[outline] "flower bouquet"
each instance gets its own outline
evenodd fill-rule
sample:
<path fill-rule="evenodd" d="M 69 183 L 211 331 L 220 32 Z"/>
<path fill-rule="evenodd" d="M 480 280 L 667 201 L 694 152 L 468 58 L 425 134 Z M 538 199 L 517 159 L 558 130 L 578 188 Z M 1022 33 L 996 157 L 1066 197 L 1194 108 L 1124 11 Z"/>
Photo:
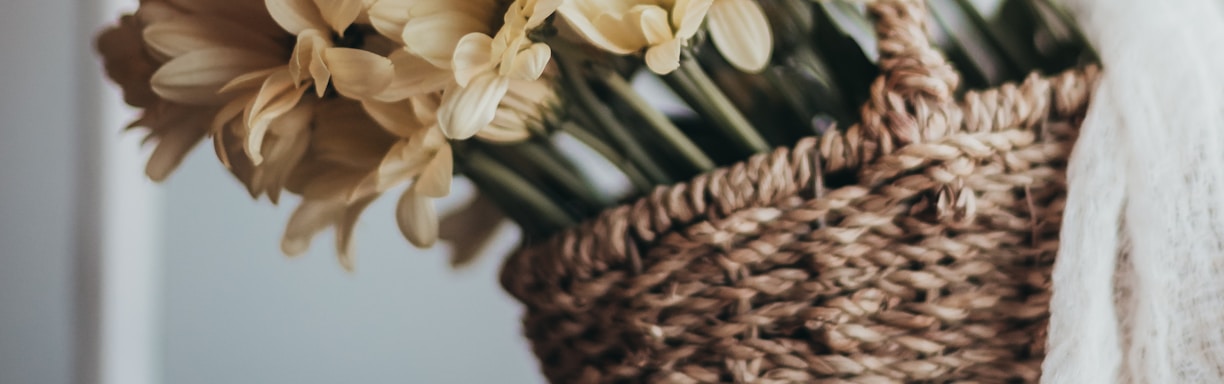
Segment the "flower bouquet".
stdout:
<path fill-rule="evenodd" d="M 1065 189 L 1065 162 L 1096 77 L 1091 51 L 1059 8 L 1044 1 L 888 0 L 870 2 L 783 0 L 142 0 L 138 9 L 101 34 L 96 42 L 109 76 L 122 87 L 126 102 L 144 112 L 131 126 L 145 129 L 156 146 L 148 163 L 149 178 L 164 180 L 197 143 L 210 139 L 219 160 L 252 194 L 276 203 L 284 190 L 301 197 L 282 238 L 282 250 L 291 256 L 306 251 L 314 235 L 334 226 L 340 264 L 351 269 L 350 236 L 365 207 L 387 193 L 398 195 L 395 217 L 405 238 L 418 247 L 432 247 L 442 236 L 433 200 L 449 195 L 454 177 L 473 182 L 481 197 L 460 214 L 480 214 L 492 223 L 506 216 L 523 229 L 522 248 L 506 260 L 501 282 L 526 308 L 525 331 L 552 382 L 769 382 L 1036 381 L 1040 374 L 1052 263 Z M 562 138 L 603 159 L 601 164 L 577 161 Z M 594 187 L 593 174 L 625 181 L 623 192 Z M 659 94 L 682 108 L 664 110 Z M 643 84 L 662 85 L 663 92 L 645 92 Z"/>

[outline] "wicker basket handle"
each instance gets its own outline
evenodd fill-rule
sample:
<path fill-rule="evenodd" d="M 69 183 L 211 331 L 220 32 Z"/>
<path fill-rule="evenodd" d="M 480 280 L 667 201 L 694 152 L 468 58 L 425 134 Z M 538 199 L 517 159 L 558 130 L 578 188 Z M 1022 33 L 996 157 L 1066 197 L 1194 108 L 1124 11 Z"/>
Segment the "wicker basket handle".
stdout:
<path fill-rule="evenodd" d="M 943 55 L 932 46 L 927 36 L 926 24 L 929 17 L 924 0 L 880 0 L 871 3 L 868 8 L 874 22 L 879 44 L 881 76 L 873 83 L 870 98 L 862 108 L 863 139 L 875 141 L 882 154 L 891 153 L 895 149 L 910 143 L 931 141 L 948 135 L 952 129 L 961 125 L 962 115 L 955 102 L 954 94 L 960 83 L 960 76 Z"/>

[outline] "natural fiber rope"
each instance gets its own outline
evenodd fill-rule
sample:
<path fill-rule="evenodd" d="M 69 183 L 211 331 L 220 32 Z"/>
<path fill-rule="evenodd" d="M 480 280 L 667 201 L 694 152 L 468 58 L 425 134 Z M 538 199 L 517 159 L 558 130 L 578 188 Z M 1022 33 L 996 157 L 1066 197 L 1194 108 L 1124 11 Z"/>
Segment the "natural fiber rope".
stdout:
<path fill-rule="evenodd" d="M 974 380 L 983 382 L 1034 381 L 1039 375 L 1049 297 L 1048 287 L 1065 191 L 1063 166 L 1098 72 L 1093 66 L 1047 78 L 1032 75 L 1021 84 L 967 94 L 960 103 L 953 101 L 958 76 L 923 36 L 921 1 L 892 1 L 871 5 L 881 39 L 883 76 L 876 83 L 860 124 L 703 175 L 689 182 L 659 189 L 632 204 L 608 210 L 597 218 L 539 244 L 529 244 L 506 262 L 501 279 L 506 289 L 528 307 L 523 324 L 547 375 L 552 382 L 797 382 L 868 383 Z M 858 183 L 825 191 L 822 175 L 853 170 Z"/>

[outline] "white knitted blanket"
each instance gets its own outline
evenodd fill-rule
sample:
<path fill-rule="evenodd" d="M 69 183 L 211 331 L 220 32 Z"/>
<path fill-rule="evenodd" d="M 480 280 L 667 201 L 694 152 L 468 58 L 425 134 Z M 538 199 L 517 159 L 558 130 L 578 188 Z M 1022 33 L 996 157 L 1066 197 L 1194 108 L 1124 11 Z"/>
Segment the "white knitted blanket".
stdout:
<path fill-rule="evenodd" d="M 1069 166 L 1069 193 L 1059 257 L 1054 269 L 1048 356 L 1044 364 L 1043 383 L 1073 384 L 1116 383 L 1224 383 L 1224 0 L 1064 0 L 1101 56 L 1104 74 Z"/>

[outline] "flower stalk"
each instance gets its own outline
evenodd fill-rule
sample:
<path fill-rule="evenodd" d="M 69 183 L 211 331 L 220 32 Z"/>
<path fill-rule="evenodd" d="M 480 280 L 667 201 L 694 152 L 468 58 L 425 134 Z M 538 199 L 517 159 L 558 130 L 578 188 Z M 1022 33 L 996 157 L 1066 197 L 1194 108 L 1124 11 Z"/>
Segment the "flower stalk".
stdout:
<path fill-rule="evenodd" d="M 501 191 L 490 196 L 503 201 L 502 206 L 517 207 L 529 215 L 526 220 L 538 228 L 537 232 L 550 233 L 574 225 L 577 221 L 550 196 L 528 180 L 481 150 L 474 150 L 471 146 L 458 151 L 460 160 L 460 171 L 470 179 L 483 191 Z"/>
<path fill-rule="evenodd" d="M 681 158 L 693 169 L 699 172 L 706 172 L 712 170 L 715 166 L 714 162 L 689 138 L 661 112 L 647 103 L 622 76 L 610 70 L 602 69 L 597 71 L 597 76 L 612 92 L 619 99 L 623 101 L 645 121 L 647 126 L 665 142 L 668 147 L 679 153 Z"/>
<path fill-rule="evenodd" d="M 753 153 L 762 153 L 768 151 L 771 147 L 731 101 L 705 72 L 694 58 L 685 54 L 681 60 L 677 71 L 667 75 L 674 90 L 685 95 L 702 116 L 709 119 L 712 125 L 726 135 L 731 143 Z"/>
<path fill-rule="evenodd" d="M 564 59 L 557 59 L 560 65 L 566 93 L 573 98 L 573 102 L 582 115 L 589 116 L 591 121 L 610 139 L 612 145 L 620 148 L 625 157 L 639 169 L 656 185 L 671 183 L 673 179 L 668 174 L 648 153 L 640 141 L 634 137 L 630 133 L 611 111 L 605 103 L 590 87 L 582 69 L 576 62 Z"/>

